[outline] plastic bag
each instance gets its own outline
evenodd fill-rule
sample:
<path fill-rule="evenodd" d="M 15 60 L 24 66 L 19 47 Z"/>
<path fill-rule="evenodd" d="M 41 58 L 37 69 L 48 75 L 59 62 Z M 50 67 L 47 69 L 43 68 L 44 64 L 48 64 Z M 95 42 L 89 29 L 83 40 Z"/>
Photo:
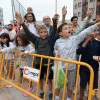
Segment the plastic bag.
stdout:
<path fill-rule="evenodd" d="M 65 78 L 65 74 L 62 67 L 62 63 L 63 62 L 59 61 L 58 68 L 57 77 L 56 84 L 56 88 L 60 88 L 64 87 Z M 56 68 L 56 62 L 54 62 L 53 70 L 54 74 L 54 79 L 55 81 Z M 66 86 L 68 84 L 68 80 L 66 78 Z"/>

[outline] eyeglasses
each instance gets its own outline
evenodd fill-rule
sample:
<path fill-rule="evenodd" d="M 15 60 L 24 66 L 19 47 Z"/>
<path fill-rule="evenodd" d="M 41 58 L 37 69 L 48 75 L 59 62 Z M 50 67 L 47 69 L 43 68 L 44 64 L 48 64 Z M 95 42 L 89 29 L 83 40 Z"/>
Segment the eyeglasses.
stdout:
<path fill-rule="evenodd" d="M 45 18 L 42 20 L 49 20 L 51 18 Z"/>
<path fill-rule="evenodd" d="M 26 16 L 29 17 L 33 17 L 31 16 Z"/>

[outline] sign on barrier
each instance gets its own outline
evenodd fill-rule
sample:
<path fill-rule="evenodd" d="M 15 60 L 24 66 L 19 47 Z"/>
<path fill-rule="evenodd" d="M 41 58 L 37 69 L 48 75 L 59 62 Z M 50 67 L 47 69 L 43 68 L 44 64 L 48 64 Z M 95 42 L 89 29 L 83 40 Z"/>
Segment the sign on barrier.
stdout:
<path fill-rule="evenodd" d="M 23 77 L 25 77 L 34 81 L 38 82 L 39 80 L 39 72 L 41 72 L 37 69 L 32 68 L 25 66 L 24 65 L 24 70 Z"/>

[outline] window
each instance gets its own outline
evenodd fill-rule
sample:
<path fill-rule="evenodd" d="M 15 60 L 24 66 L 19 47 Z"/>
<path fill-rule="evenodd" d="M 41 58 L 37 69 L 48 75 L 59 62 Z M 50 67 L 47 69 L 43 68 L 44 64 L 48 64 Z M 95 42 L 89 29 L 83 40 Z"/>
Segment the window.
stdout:
<path fill-rule="evenodd" d="M 77 13 L 75 13 L 74 16 L 77 16 Z"/>
<path fill-rule="evenodd" d="M 90 0 L 90 2 L 96 1 L 94 0 Z"/>
<path fill-rule="evenodd" d="M 81 17 L 81 12 L 78 12 L 78 17 Z"/>
<path fill-rule="evenodd" d="M 82 2 L 78 3 L 78 7 L 81 7 L 81 3 Z"/>
<path fill-rule="evenodd" d="M 98 16 L 99 14 L 100 16 L 100 5 L 97 5 L 97 12 L 96 10 Z"/>
<path fill-rule="evenodd" d="M 4 21 L 2 20 L 4 19 L 0 19 L 0 22 Z"/>
<path fill-rule="evenodd" d="M 76 13 L 73 15 L 76 16 Z"/>
<path fill-rule="evenodd" d="M 77 3 L 75 6 L 75 9 L 77 9 Z"/>

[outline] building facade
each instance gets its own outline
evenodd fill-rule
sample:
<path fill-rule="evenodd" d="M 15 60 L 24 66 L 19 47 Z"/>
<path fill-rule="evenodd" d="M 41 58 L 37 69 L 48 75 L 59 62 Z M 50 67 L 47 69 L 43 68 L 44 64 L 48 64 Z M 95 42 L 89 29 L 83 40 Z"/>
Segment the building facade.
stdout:
<path fill-rule="evenodd" d="M 92 17 L 93 20 L 98 19 L 100 18 L 100 0 L 74 0 L 74 6 L 73 4 L 74 8 L 73 12 L 74 10 L 73 14 L 74 13 L 73 15 L 78 16 L 78 17 L 81 22 L 82 19 L 83 21 L 86 16 L 89 9 L 90 8 L 94 8 L 94 13 Z"/>
<path fill-rule="evenodd" d="M 3 10 L 0 6 L 0 21 L 3 25 L 4 24 L 3 15 Z"/>

